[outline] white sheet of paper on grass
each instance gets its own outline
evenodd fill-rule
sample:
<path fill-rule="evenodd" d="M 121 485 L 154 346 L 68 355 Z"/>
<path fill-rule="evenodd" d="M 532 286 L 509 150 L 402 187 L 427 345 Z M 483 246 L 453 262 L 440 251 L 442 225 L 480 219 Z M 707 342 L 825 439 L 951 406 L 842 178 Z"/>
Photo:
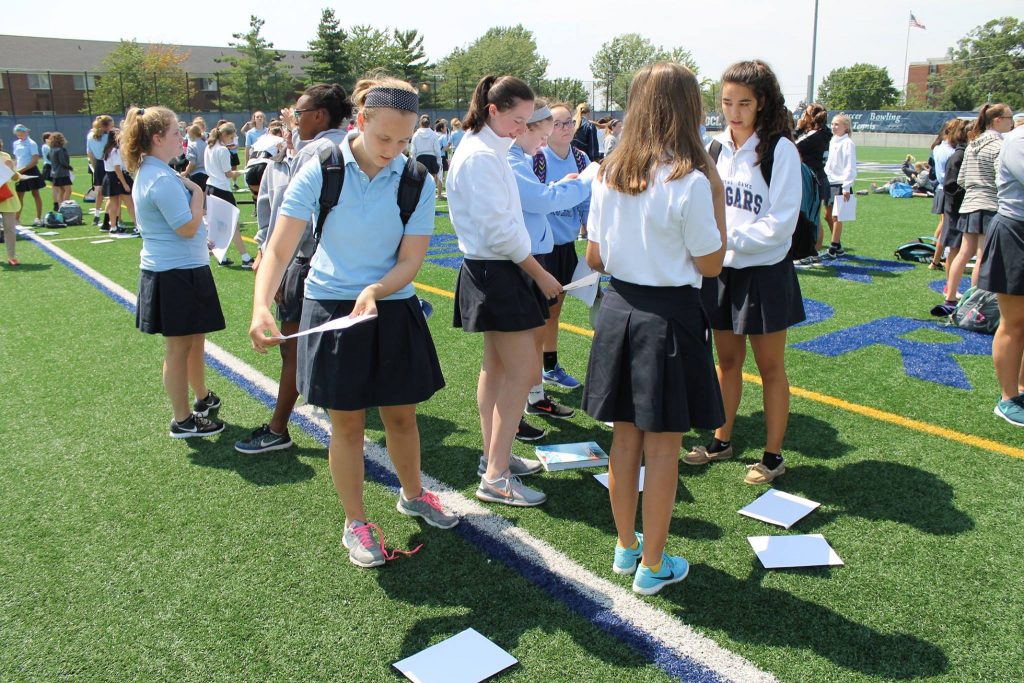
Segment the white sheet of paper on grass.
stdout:
<path fill-rule="evenodd" d="M 518 663 L 517 659 L 471 628 L 392 665 L 410 680 L 416 683 L 479 683 Z"/>
<path fill-rule="evenodd" d="M 812 535 L 748 537 L 748 541 L 764 568 L 769 569 L 825 566 L 843 566 L 843 562 L 821 534 L 810 534 Z"/>
<path fill-rule="evenodd" d="M 599 283 L 600 276 L 588 266 L 585 260 L 580 260 L 577 265 L 572 276 L 572 282 L 563 288 L 568 295 L 579 299 L 585 303 L 588 307 L 592 307 L 596 298 L 600 284 Z M 591 284 L 583 286 L 572 287 L 573 284 L 589 280 Z M 597 276 L 596 280 L 593 276 Z"/>
<path fill-rule="evenodd" d="M 218 262 L 223 261 L 227 250 L 230 245 L 239 216 L 239 209 L 228 202 L 217 197 L 211 195 L 207 197 L 206 214 L 205 218 L 208 229 L 208 239 L 212 246 L 211 251 Z"/>
<path fill-rule="evenodd" d="M 599 474 L 593 475 L 598 482 L 606 488 L 609 488 L 609 474 L 607 472 Z M 640 468 L 638 487 L 638 492 L 643 492 L 645 477 L 645 465 Z"/>
<path fill-rule="evenodd" d="M 597 162 L 592 162 L 577 176 L 581 179 L 591 181 L 595 179 L 600 168 L 600 164 Z"/>
<path fill-rule="evenodd" d="M 48 231 L 46 232 L 42 232 L 36 233 L 37 235 L 42 236 L 52 236 L 60 234 L 56 231 Z"/>
<path fill-rule="evenodd" d="M 331 320 L 319 326 L 302 331 L 291 335 L 278 337 L 283 340 L 295 338 L 311 334 L 337 330 L 342 330 L 361 323 L 367 322 L 376 318 L 377 314 L 365 314 L 360 316 L 352 317 L 347 316 Z"/>
<path fill-rule="evenodd" d="M 808 514 L 820 506 L 819 503 L 797 496 L 773 489 L 769 489 L 765 494 L 737 512 L 742 515 L 780 526 L 786 529 L 790 528 Z"/>
<path fill-rule="evenodd" d="M 91 244 L 98 244 L 111 243 L 115 240 L 107 238 L 109 239 L 103 239 L 95 240 L 91 241 Z"/>

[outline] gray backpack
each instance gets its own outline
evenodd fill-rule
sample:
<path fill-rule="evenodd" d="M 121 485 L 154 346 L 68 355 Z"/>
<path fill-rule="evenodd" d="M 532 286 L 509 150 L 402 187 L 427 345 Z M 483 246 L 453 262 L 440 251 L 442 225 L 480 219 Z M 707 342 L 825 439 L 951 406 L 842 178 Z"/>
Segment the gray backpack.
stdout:
<path fill-rule="evenodd" d="M 991 292 L 972 287 L 964 293 L 950 317 L 950 324 L 963 329 L 989 334 L 994 334 L 999 324 L 1000 316 L 996 294 Z"/>
<path fill-rule="evenodd" d="M 82 225 L 84 222 L 83 213 L 78 203 L 73 200 L 67 200 L 60 204 L 58 211 L 62 216 L 66 225 Z"/>

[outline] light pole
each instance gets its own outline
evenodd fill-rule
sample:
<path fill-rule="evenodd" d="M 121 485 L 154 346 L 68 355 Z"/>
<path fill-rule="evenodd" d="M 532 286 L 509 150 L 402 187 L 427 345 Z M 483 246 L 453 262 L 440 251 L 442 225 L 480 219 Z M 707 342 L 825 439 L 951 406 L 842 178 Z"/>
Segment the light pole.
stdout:
<path fill-rule="evenodd" d="M 814 19 L 813 29 L 811 71 L 809 76 L 807 102 L 809 104 L 814 102 L 815 90 L 816 49 L 818 28 L 819 0 L 815 0 Z"/>

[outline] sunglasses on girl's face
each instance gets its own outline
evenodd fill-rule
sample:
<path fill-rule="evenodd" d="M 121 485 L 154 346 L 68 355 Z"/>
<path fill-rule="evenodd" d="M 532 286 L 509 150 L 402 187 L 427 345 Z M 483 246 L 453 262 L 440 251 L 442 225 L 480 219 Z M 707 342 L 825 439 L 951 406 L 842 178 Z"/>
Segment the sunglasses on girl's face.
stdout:
<path fill-rule="evenodd" d="M 561 121 L 555 121 L 554 124 L 555 129 L 563 128 L 567 128 L 571 127 L 574 123 L 572 119 Z"/>

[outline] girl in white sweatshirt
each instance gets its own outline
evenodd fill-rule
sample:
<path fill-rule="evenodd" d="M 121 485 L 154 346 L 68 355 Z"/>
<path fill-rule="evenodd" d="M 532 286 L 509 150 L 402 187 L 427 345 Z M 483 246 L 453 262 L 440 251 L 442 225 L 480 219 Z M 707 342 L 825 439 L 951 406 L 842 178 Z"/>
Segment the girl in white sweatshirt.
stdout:
<path fill-rule="evenodd" d="M 697 446 L 683 460 L 689 465 L 700 465 L 732 457 L 731 436 L 742 392 L 742 372 L 748 338 L 762 379 L 767 442 L 760 462 L 749 467 L 745 480 L 749 485 L 770 482 L 785 471 L 781 450 L 789 413 L 789 387 L 784 365 L 787 328 L 805 319 L 799 284 L 788 254 L 801 205 L 802 178 L 799 154 L 791 139 L 792 122 L 776 77 L 768 65 L 758 60 L 732 64 L 722 77 L 722 106 L 728 128 L 714 139 L 708 149 L 725 186 L 727 234 L 724 266 L 719 277 L 703 279 L 702 298 L 712 328 L 719 361 L 718 375 L 725 408 L 725 424 L 718 428 L 709 447 Z"/>
<path fill-rule="evenodd" d="M 848 202 L 853 192 L 853 185 L 856 178 L 856 147 L 850 136 L 852 130 L 850 118 L 844 114 L 838 114 L 832 119 L 831 128 L 833 136 L 830 142 L 828 159 L 824 168 L 830 185 L 830 194 L 827 198 L 826 207 L 826 221 L 831 227 L 831 243 L 825 257 L 834 259 L 845 254 L 841 244 L 842 223 L 835 214 L 834 204 L 838 196 Z"/>

